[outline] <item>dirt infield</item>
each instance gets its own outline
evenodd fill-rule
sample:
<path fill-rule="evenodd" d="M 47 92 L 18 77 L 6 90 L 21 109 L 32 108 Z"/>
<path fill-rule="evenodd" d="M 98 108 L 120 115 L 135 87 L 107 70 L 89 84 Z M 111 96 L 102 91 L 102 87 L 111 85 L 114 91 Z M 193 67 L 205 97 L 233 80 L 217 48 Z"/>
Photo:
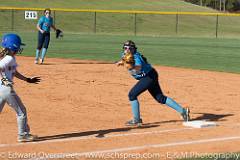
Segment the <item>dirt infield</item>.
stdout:
<path fill-rule="evenodd" d="M 117 67 L 113 64 L 106 64 L 98 62 L 92 62 L 76 60 L 48 59 L 44 65 L 37 65 L 33 64 L 33 58 L 27 57 L 17 57 L 19 66 L 18 70 L 28 76 L 41 76 L 42 82 L 36 85 L 24 83 L 15 78 L 15 89 L 27 108 L 32 133 L 37 134 L 40 138 L 39 142 L 20 144 L 16 142 L 17 136 L 16 115 L 7 104 L 0 115 L 0 159 L 22 159 L 19 156 L 25 155 L 24 159 L 95 159 L 93 157 L 89 157 L 89 152 L 105 158 L 95 157 L 97 159 L 123 159 L 123 155 L 129 159 L 139 159 L 141 155 L 146 159 L 172 159 L 184 157 L 182 153 L 189 154 L 193 156 L 209 153 L 236 152 L 240 152 L 240 74 L 235 74 L 176 68 L 157 66 L 155 67 L 160 75 L 160 80 L 161 86 L 165 94 L 173 98 L 183 106 L 188 106 L 191 110 L 191 116 L 193 120 L 207 120 L 217 122 L 218 126 L 216 127 L 197 129 L 183 126 L 180 116 L 174 111 L 164 105 L 159 104 L 146 92 L 139 97 L 141 108 L 141 114 L 144 122 L 144 126 L 140 128 L 125 127 L 124 123 L 131 118 L 131 109 L 128 100 L 128 90 L 135 84 L 135 80 L 129 76 L 126 70 L 121 67 Z"/>

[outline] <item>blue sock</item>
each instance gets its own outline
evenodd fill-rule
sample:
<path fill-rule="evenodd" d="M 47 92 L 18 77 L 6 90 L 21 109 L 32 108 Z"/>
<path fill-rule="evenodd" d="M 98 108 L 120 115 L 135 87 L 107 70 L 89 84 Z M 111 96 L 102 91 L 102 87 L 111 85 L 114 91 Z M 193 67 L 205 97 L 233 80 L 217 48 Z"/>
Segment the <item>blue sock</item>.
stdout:
<path fill-rule="evenodd" d="M 130 101 L 132 109 L 132 113 L 133 113 L 134 120 L 139 121 L 140 119 L 140 113 L 139 104 L 138 100 L 132 100 L 134 101 Z"/>
<path fill-rule="evenodd" d="M 36 55 L 35 60 L 38 60 L 40 51 L 38 48 L 36 51 Z"/>
<path fill-rule="evenodd" d="M 182 107 L 176 102 L 172 99 L 168 97 L 167 96 L 166 103 L 165 104 L 172 108 L 181 114 L 183 114 L 185 111 L 186 110 Z"/>
<path fill-rule="evenodd" d="M 41 57 L 42 61 L 44 60 L 47 50 L 48 49 L 44 48 L 42 49 L 42 53 Z"/>

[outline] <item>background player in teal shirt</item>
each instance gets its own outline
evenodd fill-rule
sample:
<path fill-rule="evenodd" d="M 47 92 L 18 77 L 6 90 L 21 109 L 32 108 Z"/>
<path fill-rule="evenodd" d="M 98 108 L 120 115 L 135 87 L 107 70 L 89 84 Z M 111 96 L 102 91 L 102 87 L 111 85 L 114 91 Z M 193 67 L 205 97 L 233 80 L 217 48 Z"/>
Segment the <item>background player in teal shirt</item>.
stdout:
<path fill-rule="evenodd" d="M 45 56 L 47 51 L 50 40 L 50 32 L 52 27 L 56 32 L 56 28 L 53 24 L 53 18 L 51 16 L 51 10 L 48 8 L 44 10 L 44 16 L 42 16 L 39 20 L 37 24 L 38 34 L 38 45 L 36 51 L 35 63 L 38 64 L 39 59 L 41 65 L 44 61 Z M 41 54 L 40 56 L 40 52 L 41 50 Z"/>
<path fill-rule="evenodd" d="M 116 65 L 126 65 L 127 68 L 130 74 L 138 81 L 133 87 L 130 91 L 128 95 L 130 103 L 132 108 L 133 118 L 132 120 L 126 122 L 126 125 L 129 126 L 141 125 L 142 124 L 142 120 L 140 116 L 140 107 L 139 102 L 137 98 L 140 94 L 147 90 L 149 91 L 149 92 L 156 101 L 162 104 L 165 104 L 173 109 L 179 113 L 182 117 L 184 121 L 188 121 L 190 119 L 189 115 L 189 111 L 188 108 L 184 108 L 176 102 L 171 98 L 164 95 L 161 89 L 160 85 L 158 81 L 158 74 L 156 70 L 149 64 L 146 58 L 141 55 L 142 54 L 137 51 L 137 48 L 134 42 L 130 40 L 129 40 L 124 43 L 123 47 L 122 58 L 129 52 L 133 55 L 134 63 L 135 64 L 131 64 L 131 67 L 127 66 L 127 64 L 124 64 L 123 60 L 118 61 Z"/>

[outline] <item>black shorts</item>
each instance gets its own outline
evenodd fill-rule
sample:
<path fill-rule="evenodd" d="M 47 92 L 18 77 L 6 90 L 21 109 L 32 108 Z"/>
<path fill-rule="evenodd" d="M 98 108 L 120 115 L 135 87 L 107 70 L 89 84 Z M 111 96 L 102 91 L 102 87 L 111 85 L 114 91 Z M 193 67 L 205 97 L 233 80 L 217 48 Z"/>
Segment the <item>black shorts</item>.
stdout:
<path fill-rule="evenodd" d="M 154 99 L 160 103 L 165 104 L 166 102 L 167 97 L 164 95 L 161 89 L 160 85 L 158 81 L 158 75 L 157 71 L 153 68 L 147 75 L 139 80 L 130 91 L 128 96 L 130 101 L 136 100 L 139 95 L 145 91 L 148 90 L 150 94 L 151 94 Z"/>
<path fill-rule="evenodd" d="M 49 45 L 50 39 L 50 32 L 47 32 L 41 33 L 39 30 L 38 35 L 38 44 L 37 49 L 40 49 L 38 50 L 42 49 L 42 47 L 47 49 Z"/>

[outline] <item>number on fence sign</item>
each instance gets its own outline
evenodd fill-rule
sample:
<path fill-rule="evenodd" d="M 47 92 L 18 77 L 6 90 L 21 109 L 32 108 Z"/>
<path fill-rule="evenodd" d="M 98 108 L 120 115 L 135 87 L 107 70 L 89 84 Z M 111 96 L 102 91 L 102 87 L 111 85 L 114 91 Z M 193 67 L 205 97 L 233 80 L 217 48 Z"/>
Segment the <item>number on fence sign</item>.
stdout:
<path fill-rule="evenodd" d="M 25 11 L 25 19 L 37 19 L 37 11 Z"/>

